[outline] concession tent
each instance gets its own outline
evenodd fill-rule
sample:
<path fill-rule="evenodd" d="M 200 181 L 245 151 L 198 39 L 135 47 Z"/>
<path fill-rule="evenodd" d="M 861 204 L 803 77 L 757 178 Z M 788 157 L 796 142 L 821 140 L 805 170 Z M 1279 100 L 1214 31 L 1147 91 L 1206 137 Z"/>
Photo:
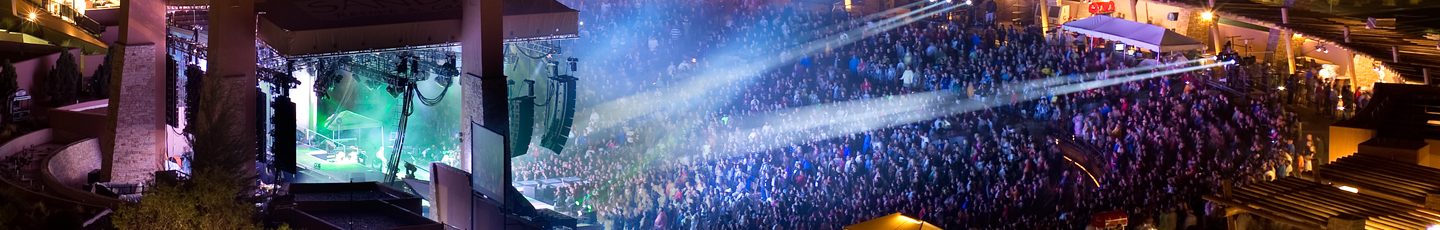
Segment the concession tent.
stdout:
<path fill-rule="evenodd" d="M 845 230 L 882 230 L 905 229 L 930 230 L 940 230 L 942 229 L 927 222 L 922 221 L 909 217 L 903 215 L 899 213 L 894 213 L 889 215 L 884 216 L 874 219 L 844 227 Z"/>
<path fill-rule="evenodd" d="M 1091 37 L 1095 37 L 1124 43 L 1133 46 L 1159 52 L 1167 52 L 1191 50 L 1204 48 L 1205 44 L 1192 38 L 1187 37 L 1159 26 L 1116 18 L 1103 15 L 1098 15 L 1063 24 L 1063 29 L 1084 34 Z"/>

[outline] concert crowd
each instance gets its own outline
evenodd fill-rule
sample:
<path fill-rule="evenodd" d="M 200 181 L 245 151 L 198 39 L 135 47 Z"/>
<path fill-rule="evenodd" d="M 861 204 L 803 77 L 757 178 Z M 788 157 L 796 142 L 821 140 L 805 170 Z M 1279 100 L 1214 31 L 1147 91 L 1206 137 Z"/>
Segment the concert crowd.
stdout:
<path fill-rule="evenodd" d="M 516 181 L 578 176 L 585 182 L 560 188 L 555 194 L 557 210 L 596 212 L 592 219 L 613 229 L 834 229 L 897 212 L 950 229 L 1075 229 L 1089 224 L 1092 213 L 1120 210 L 1130 215 L 1131 221 L 1181 229 L 1223 225 L 1214 218 L 1224 214 L 1199 196 L 1218 193 L 1222 183 L 1242 184 L 1275 177 L 1275 169 L 1292 165 L 1284 157 L 1294 155 L 1295 116 L 1276 103 L 1277 96 L 1245 97 L 1219 89 L 1210 70 L 1191 71 L 1074 92 L 1026 98 L 1027 93 L 1038 90 L 1022 82 L 1059 77 L 1070 80 L 1117 78 L 1119 70 L 1146 65 L 1145 58 L 1171 63 L 1200 58 L 1193 54 L 1140 58 L 1103 48 L 1091 48 L 1071 34 L 1043 34 L 1039 27 L 993 21 L 994 2 L 982 1 L 873 35 L 811 53 L 788 53 L 789 48 L 875 22 L 847 14 L 751 0 L 676 2 L 653 0 L 591 0 L 565 2 L 583 12 L 581 39 L 574 42 L 576 56 L 604 56 L 582 60 L 579 110 L 571 145 L 561 154 L 530 154 L 516 162 Z M 1000 105 L 911 123 L 780 146 L 755 147 L 745 140 L 725 137 L 753 125 L 748 119 L 791 108 L 897 96 L 924 92 L 947 92 L 958 102 L 977 101 Z M 747 80 L 727 83 L 714 89 L 734 93 L 701 101 L 655 99 L 665 107 L 610 126 L 598 125 L 617 116 L 593 107 L 640 92 L 685 86 L 709 69 L 735 68 L 714 57 L 733 53 L 799 57 L 762 71 Z"/>

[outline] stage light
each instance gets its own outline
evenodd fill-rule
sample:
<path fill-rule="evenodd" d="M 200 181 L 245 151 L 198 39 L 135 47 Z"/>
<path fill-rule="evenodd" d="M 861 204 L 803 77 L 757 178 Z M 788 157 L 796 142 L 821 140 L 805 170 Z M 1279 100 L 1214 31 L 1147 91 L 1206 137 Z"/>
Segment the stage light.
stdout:
<path fill-rule="evenodd" d="M 38 17 L 38 15 L 37 13 L 32 11 L 33 12 L 29 12 L 26 17 L 27 20 L 32 22 L 37 21 Z"/>
<path fill-rule="evenodd" d="M 1282 91 L 1286 90 L 1286 87 L 1284 86 L 1279 86 L 1278 85 L 1277 90 Z"/>
<path fill-rule="evenodd" d="M 1201 13 L 1201 19 L 1207 21 L 1213 20 L 1215 15 L 1214 14 L 1212 11 L 1205 11 Z"/>

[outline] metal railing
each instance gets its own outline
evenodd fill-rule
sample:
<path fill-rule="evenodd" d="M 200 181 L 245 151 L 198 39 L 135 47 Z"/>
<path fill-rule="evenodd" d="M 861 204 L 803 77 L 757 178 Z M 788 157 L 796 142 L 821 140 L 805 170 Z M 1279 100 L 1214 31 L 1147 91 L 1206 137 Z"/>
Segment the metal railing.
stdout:
<path fill-rule="evenodd" d="M 63 20 L 75 25 L 92 34 L 98 34 L 103 31 L 103 27 L 99 23 L 85 15 L 84 12 L 78 11 L 68 4 L 58 3 L 60 1 L 50 0 L 23 0 L 32 4 L 50 14 L 59 17 Z"/>

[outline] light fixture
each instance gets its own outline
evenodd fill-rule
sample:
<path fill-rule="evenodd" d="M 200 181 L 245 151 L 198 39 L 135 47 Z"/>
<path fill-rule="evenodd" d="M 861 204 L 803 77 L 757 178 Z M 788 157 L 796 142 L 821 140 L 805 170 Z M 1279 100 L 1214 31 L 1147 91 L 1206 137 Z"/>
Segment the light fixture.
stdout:
<path fill-rule="evenodd" d="M 1432 224 L 1425 229 L 1427 230 L 1440 230 L 1440 224 Z"/>
<path fill-rule="evenodd" d="M 1287 88 L 1284 86 L 1277 86 L 1277 90 L 1282 91 L 1286 90 Z"/>
<path fill-rule="evenodd" d="M 38 15 L 37 13 L 32 11 L 27 14 L 26 19 L 33 22 L 37 20 L 38 19 Z"/>
<path fill-rule="evenodd" d="M 1337 186 L 1337 188 L 1339 188 L 1341 190 L 1353 193 L 1357 193 L 1359 192 L 1358 188 L 1356 188 L 1348 186 L 1343 186 Z"/>
<path fill-rule="evenodd" d="M 1205 11 L 1201 13 L 1201 19 L 1207 21 L 1213 20 L 1215 16 L 1213 12 L 1211 11 Z"/>

